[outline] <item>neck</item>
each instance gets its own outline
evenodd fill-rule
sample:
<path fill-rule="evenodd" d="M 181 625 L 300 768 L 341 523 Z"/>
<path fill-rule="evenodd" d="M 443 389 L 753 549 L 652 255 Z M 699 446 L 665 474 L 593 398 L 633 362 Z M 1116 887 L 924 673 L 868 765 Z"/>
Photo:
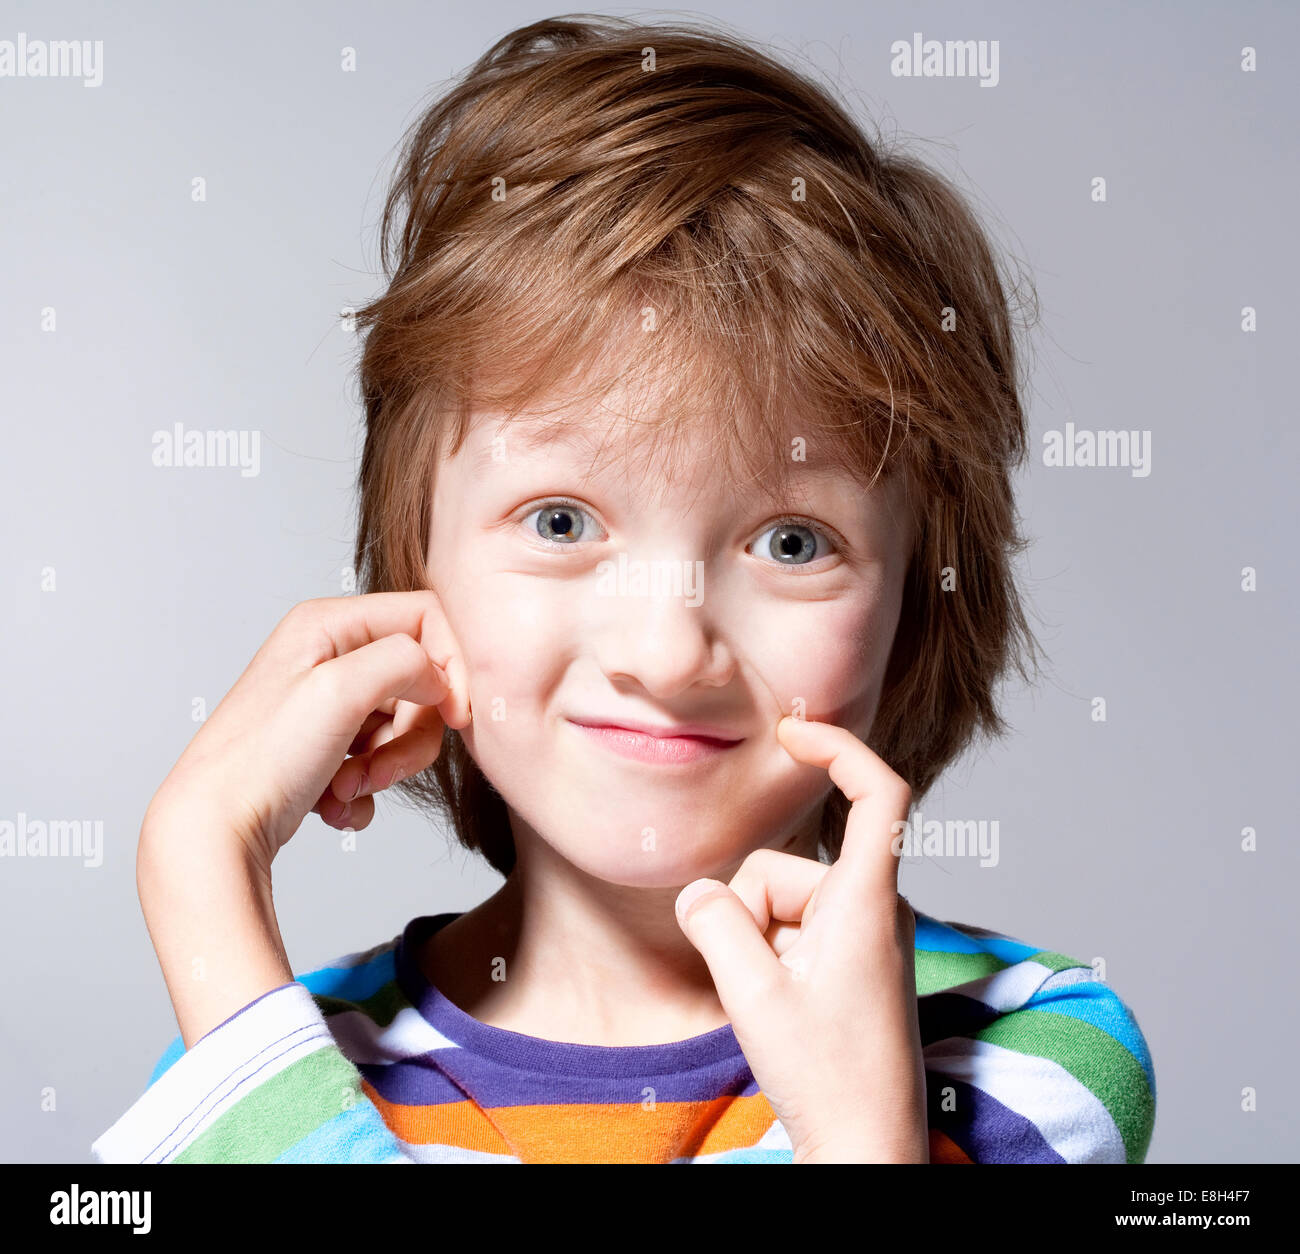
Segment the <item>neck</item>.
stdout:
<path fill-rule="evenodd" d="M 544 1039 L 610 1046 L 658 1044 L 707 1033 L 728 1023 L 707 965 L 676 921 L 675 900 L 683 885 L 650 888 L 606 883 L 579 870 L 512 815 L 518 861 L 499 891 L 433 935 L 425 945 L 424 972 L 444 996 L 480 1022 Z M 796 834 L 773 847 L 816 860 L 817 815 Z M 739 869 L 742 859 L 710 875 L 724 883 Z"/>

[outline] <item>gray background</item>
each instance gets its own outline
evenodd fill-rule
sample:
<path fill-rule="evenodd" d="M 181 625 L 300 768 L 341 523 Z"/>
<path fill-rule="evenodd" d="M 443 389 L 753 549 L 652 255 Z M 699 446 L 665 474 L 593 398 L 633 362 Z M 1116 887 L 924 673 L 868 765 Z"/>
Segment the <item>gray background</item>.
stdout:
<path fill-rule="evenodd" d="M 1295 407 L 1283 360 L 1295 347 L 1296 9 L 1280 4 L 768 4 L 736 1 L 676 13 L 709 15 L 825 76 L 858 111 L 903 134 L 975 199 L 996 239 L 1029 269 L 1043 301 L 1030 402 L 1035 457 L 1019 484 L 1030 549 L 1023 572 L 1052 672 L 1035 690 L 1007 690 L 1011 738 L 965 757 L 921 805 L 924 816 L 998 819 L 1000 861 L 909 860 L 901 884 L 918 908 L 1107 964 L 1107 979 L 1134 1009 L 1154 1055 L 1160 1101 L 1149 1161 L 1294 1161 L 1296 700 Z M 302 598 L 340 594 L 351 541 L 360 413 L 340 311 L 379 290 L 375 228 L 397 140 L 427 95 L 511 27 L 562 11 L 535 4 L 0 4 L 0 38 L 104 40 L 103 86 L 62 79 L 0 79 L 0 336 L 3 430 L 0 554 L 10 604 L 1 659 L 6 715 L 0 734 L 0 816 L 102 820 L 104 862 L 0 858 L 0 920 L 8 956 L 0 1040 L 0 1158 L 89 1162 L 89 1144 L 133 1102 L 177 1028 L 134 893 L 134 848 L 144 807 L 194 732 L 193 698 L 214 706 L 285 611 Z M 395 935 L 412 915 L 472 907 L 500 881 L 412 813 L 386 799 L 352 855 L 313 815 L 276 863 L 279 922 L 297 972 Z M 1042 466 L 1041 433 L 1065 425 L 1152 431 L 1152 473 Z M 152 466 L 152 433 L 174 424 L 262 432 L 262 472 Z M 891 77 L 889 45 L 912 36 L 1000 41 L 1000 80 Z M 1109 203 L 1091 203 L 1090 179 L 1107 177 Z M 1239 69 L 1245 44 L 1258 48 L 1258 72 Z M 1239 329 L 1243 305 L 1258 309 L 1258 331 Z M 1258 592 L 1240 590 L 1242 567 L 1258 569 Z M 193 176 L 207 178 L 207 203 L 190 200 Z M 1091 721 L 1092 697 L 1107 698 L 1108 721 Z M 357 72 L 340 71 L 343 47 L 357 48 Z M 1239 850 L 1244 827 L 1257 829 L 1258 852 Z M 41 331 L 43 308 L 57 309 L 57 332 Z M 1240 1110 L 1244 1087 L 1257 1090 L 1257 1111 Z M 56 591 L 41 591 L 42 568 L 56 569 Z"/>

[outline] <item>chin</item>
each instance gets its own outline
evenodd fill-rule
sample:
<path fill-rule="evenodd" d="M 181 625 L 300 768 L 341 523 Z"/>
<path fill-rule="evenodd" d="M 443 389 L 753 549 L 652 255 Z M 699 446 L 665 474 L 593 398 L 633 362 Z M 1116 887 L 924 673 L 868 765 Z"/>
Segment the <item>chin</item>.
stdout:
<path fill-rule="evenodd" d="M 752 847 L 752 835 L 734 831 L 708 831 L 698 824 L 692 829 L 657 827 L 650 821 L 637 830 L 615 823 L 612 827 L 625 833 L 611 839 L 610 829 L 594 821 L 577 833 L 569 826 L 560 840 L 546 840 L 557 854 L 586 874 L 609 884 L 650 889 L 678 888 L 699 877 L 728 877 Z"/>
<path fill-rule="evenodd" d="M 677 890 L 693 880 L 703 877 L 717 877 L 721 872 L 718 864 L 700 859 L 697 851 L 683 851 L 682 857 L 666 857 L 661 853 L 646 853 L 640 862 L 630 857 L 595 859 L 559 849 L 561 855 L 592 877 L 606 883 L 623 887 L 651 890 Z"/>

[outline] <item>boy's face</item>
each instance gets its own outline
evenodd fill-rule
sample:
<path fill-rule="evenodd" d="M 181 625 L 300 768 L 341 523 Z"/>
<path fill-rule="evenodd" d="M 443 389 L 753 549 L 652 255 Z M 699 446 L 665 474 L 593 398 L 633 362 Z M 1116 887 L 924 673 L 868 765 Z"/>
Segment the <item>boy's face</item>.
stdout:
<path fill-rule="evenodd" d="M 815 816 L 832 787 L 825 771 L 794 762 L 775 737 L 778 720 L 799 708 L 806 718 L 845 726 L 865 740 L 875 714 L 899 614 L 911 534 L 898 478 L 867 490 L 844 474 L 818 474 L 814 458 L 794 465 L 793 496 L 774 509 L 769 498 L 725 479 L 707 434 L 666 457 L 655 447 L 593 461 L 599 448 L 619 445 L 620 415 L 580 410 L 569 441 L 545 435 L 541 424 L 478 413 L 463 448 L 437 466 L 427 570 L 467 663 L 473 720 L 461 733 L 473 758 L 512 810 L 518 844 L 538 838 L 577 868 L 608 883 L 671 888 L 703 875 L 721 877 L 756 847 L 785 847 L 815 858 Z M 633 736 L 587 730 L 580 723 L 669 727 L 700 723 L 734 743 L 725 748 L 680 738 L 659 743 L 664 760 L 644 760 L 657 745 Z M 799 516 L 793 527 L 775 521 L 785 513 Z"/>

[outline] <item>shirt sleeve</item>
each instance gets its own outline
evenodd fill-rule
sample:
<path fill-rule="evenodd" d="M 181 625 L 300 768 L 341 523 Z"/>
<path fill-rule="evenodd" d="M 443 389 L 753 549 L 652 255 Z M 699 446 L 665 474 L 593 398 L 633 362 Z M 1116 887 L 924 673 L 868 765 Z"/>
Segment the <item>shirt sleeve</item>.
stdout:
<path fill-rule="evenodd" d="M 932 1162 L 1144 1163 L 1154 1125 L 1156 1089 L 1150 1051 L 1132 1012 L 1109 985 L 1095 979 L 1090 967 L 1072 966 L 1049 975 L 1016 1007 L 999 1014 L 973 1015 L 967 1030 L 945 1036 L 924 1048 Z"/>
<path fill-rule="evenodd" d="M 306 1162 L 389 1163 L 413 1161 L 362 1090 L 360 1072 L 341 1051 L 310 991 L 295 981 L 262 995 L 204 1036 L 153 1079 L 146 1091 L 90 1148 L 97 1161 L 108 1163 L 302 1163 Z"/>

